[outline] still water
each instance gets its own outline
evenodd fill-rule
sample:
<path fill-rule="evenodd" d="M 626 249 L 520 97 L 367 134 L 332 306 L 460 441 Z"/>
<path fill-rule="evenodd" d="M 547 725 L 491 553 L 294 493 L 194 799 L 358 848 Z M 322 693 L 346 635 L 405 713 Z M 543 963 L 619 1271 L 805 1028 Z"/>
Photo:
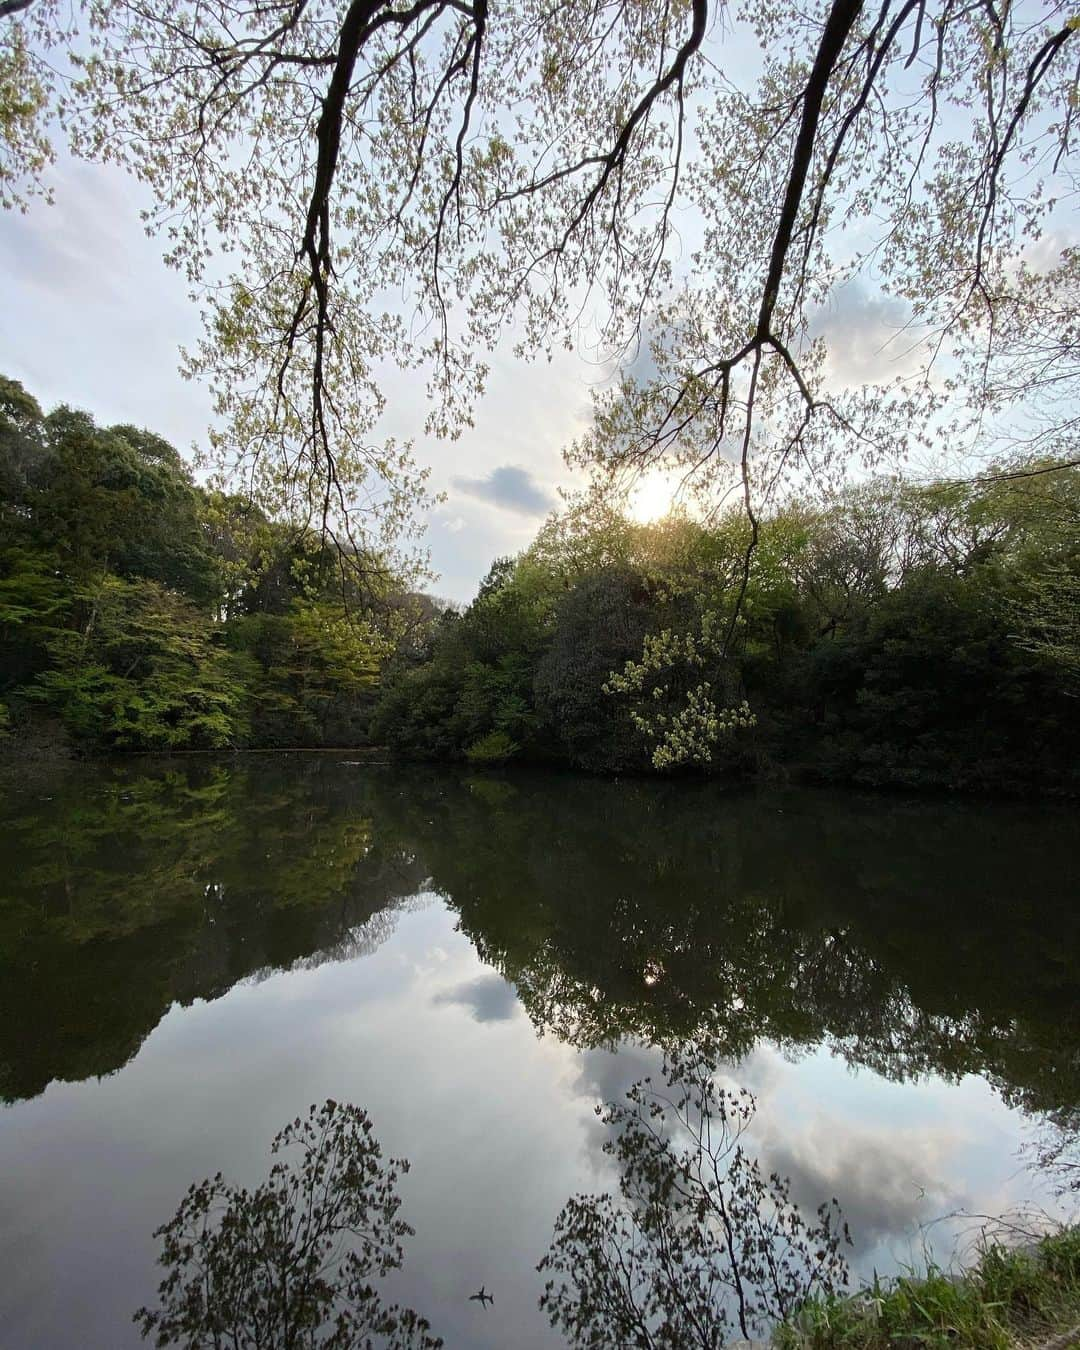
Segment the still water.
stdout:
<path fill-rule="evenodd" d="M 708 1030 L 722 1049 L 721 1078 L 756 1095 L 751 1143 L 763 1166 L 791 1177 L 793 1198 L 809 1209 L 835 1195 L 852 1230 L 855 1271 L 890 1270 L 932 1248 L 947 1257 L 978 1215 L 1052 1200 L 1017 1154 L 1043 1115 L 1080 1104 L 1080 921 L 1075 812 L 1065 808 L 902 800 L 815 792 L 725 793 L 714 785 L 606 782 L 556 775 L 471 776 L 461 771 L 369 766 L 334 756 L 259 756 L 222 765 L 199 759 L 40 767 L 4 784 L 0 831 L 0 1343 L 8 1350 L 139 1345 L 131 1313 L 155 1297 L 156 1228 L 170 1218 L 188 1184 L 219 1171 L 248 1186 L 266 1176 L 269 1140 L 287 1120 L 329 1097 L 364 1107 L 386 1154 L 412 1163 L 399 1188 L 414 1235 L 387 1291 L 422 1312 L 450 1348 L 563 1345 L 536 1304 L 556 1216 L 571 1194 L 613 1191 L 619 1179 L 596 1108 L 660 1065 L 661 1051 Z M 483 1285 L 495 1295 L 490 1307 L 467 1298 Z"/>

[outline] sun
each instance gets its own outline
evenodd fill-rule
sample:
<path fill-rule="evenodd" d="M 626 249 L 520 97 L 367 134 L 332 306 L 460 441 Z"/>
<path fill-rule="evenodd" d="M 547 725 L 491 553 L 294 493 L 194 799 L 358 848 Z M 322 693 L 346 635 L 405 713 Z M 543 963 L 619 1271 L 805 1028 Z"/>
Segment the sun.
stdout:
<path fill-rule="evenodd" d="M 672 510 L 679 483 L 678 475 L 658 468 L 648 470 L 638 479 L 627 495 L 626 515 L 635 522 L 641 524 L 651 524 L 667 516 Z"/>

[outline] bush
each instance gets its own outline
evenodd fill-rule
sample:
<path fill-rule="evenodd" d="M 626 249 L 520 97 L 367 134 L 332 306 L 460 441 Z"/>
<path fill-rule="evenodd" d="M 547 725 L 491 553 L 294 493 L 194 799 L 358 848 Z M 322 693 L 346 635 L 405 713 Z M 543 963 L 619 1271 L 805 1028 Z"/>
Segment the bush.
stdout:
<path fill-rule="evenodd" d="M 497 764 L 505 762 L 519 750 L 519 746 L 503 731 L 494 731 L 480 738 L 467 748 L 465 754 L 468 761 L 473 764 Z"/>

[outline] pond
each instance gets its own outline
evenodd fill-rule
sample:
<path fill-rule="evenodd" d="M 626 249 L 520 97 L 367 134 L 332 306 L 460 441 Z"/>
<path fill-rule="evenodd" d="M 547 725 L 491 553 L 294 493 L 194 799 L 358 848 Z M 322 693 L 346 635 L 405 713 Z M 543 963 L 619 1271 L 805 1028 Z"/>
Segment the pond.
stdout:
<path fill-rule="evenodd" d="M 421 1311 L 450 1348 L 564 1345 L 537 1304 L 545 1277 L 536 1271 L 569 1196 L 616 1191 L 621 1160 L 603 1149 L 614 1128 L 595 1110 L 662 1066 L 663 1052 L 709 1035 L 720 1083 L 750 1089 L 758 1103 L 746 1147 L 785 1177 L 805 1214 L 835 1196 L 851 1229 L 855 1273 L 893 1270 L 932 1249 L 947 1258 L 983 1215 L 1053 1199 L 1019 1154 L 1043 1116 L 1080 1104 L 1080 918 L 1075 810 L 783 790 L 726 793 L 715 784 L 593 780 L 556 774 L 471 775 L 461 770 L 369 765 L 326 754 L 38 766 L 7 782 L 0 814 L 0 1319 L 6 1350 L 140 1345 L 132 1313 L 156 1298 L 158 1227 L 169 1220 L 190 1183 L 219 1172 L 249 1187 L 267 1176 L 270 1138 L 289 1120 L 329 1098 L 363 1107 L 387 1156 L 411 1161 L 399 1184 L 409 1236 L 403 1269 L 386 1278 L 387 1295 Z M 469 1300 L 483 1285 L 495 1303 Z"/>

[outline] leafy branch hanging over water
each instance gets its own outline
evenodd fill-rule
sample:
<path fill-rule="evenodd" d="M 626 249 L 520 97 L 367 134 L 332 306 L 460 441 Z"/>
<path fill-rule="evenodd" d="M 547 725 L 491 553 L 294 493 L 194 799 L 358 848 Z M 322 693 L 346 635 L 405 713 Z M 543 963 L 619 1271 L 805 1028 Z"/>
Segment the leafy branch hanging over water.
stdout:
<path fill-rule="evenodd" d="M 51 155 L 49 113 L 56 110 L 77 151 L 127 165 L 153 193 L 148 219 L 203 306 L 206 333 L 188 364 L 215 392 L 220 459 L 269 502 L 287 501 L 359 564 L 403 534 L 425 497 L 424 475 L 405 446 L 378 444 L 385 364 L 429 374 L 430 431 L 453 437 L 467 427 L 487 375 L 486 359 L 514 323 L 526 353 L 548 352 L 595 326 L 601 351 L 629 367 L 599 399 L 593 430 L 569 451 L 606 487 L 656 465 L 696 488 L 711 507 L 734 485 L 746 509 L 745 582 L 763 507 L 793 473 L 828 478 L 926 443 L 935 416 L 982 451 L 1018 435 L 1041 453 L 1061 456 L 1070 444 L 1078 375 L 1074 338 L 1080 253 L 1067 246 L 1037 258 L 1074 189 L 1076 20 L 1070 5 L 957 4 L 952 0 L 825 0 L 805 8 L 778 0 L 729 10 L 715 0 L 529 4 L 510 0 L 351 0 L 258 0 L 238 11 L 228 3 L 9 0 L 0 6 L 0 204 L 24 203 Z M 821 311 L 851 283 L 883 287 L 909 361 L 903 375 L 852 388 L 829 367 Z M 634 379 L 630 356 L 647 341 L 653 371 Z M 66 86 L 55 71 L 69 50 L 79 78 Z"/>

